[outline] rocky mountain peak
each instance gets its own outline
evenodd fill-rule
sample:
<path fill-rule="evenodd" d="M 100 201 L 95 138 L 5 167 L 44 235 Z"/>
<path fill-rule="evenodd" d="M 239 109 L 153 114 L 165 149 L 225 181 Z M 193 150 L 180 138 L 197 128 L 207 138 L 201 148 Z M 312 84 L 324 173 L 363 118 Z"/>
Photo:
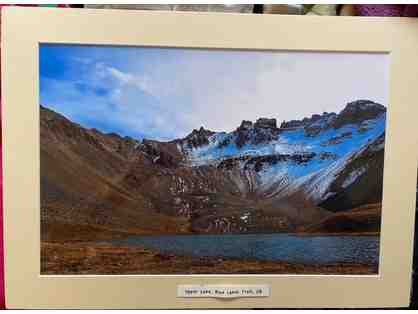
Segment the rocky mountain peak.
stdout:
<path fill-rule="evenodd" d="M 341 112 L 337 114 L 333 112 L 329 113 L 325 112 L 321 114 L 313 114 L 311 117 L 300 120 L 283 121 L 280 126 L 281 130 L 290 129 L 304 129 L 306 136 L 315 136 L 321 132 L 330 128 L 338 129 L 349 124 L 358 124 L 363 122 L 363 121 L 376 118 L 387 110 L 384 106 L 369 100 L 357 100 L 352 102 L 349 102 Z"/>
<path fill-rule="evenodd" d="M 260 118 L 255 122 L 254 127 L 257 128 L 276 129 L 277 127 L 277 120 L 273 118 Z"/>
<path fill-rule="evenodd" d="M 331 113 L 325 112 L 321 114 L 314 114 L 310 117 L 303 118 L 302 120 L 297 120 L 283 121 L 280 126 L 280 130 L 285 131 L 291 129 L 304 129 L 306 136 L 315 136 L 323 130 L 327 129 L 330 125 L 337 115 L 336 113 Z"/>
<path fill-rule="evenodd" d="M 198 129 L 195 129 L 188 135 L 182 140 L 186 142 L 186 143 L 189 148 L 195 148 L 209 144 L 209 137 L 215 134 L 215 132 L 205 129 L 203 126 Z"/>
<path fill-rule="evenodd" d="M 348 103 L 341 113 L 346 112 L 356 112 L 373 111 L 378 113 L 385 112 L 386 108 L 382 105 L 369 100 L 355 100 L 357 101 L 350 102 Z"/>
<path fill-rule="evenodd" d="M 237 130 L 239 131 L 240 130 L 248 130 L 252 128 L 253 126 L 253 125 L 252 121 L 244 120 L 243 120 Z"/>
<path fill-rule="evenodd" d="M 193 129 L 193 130 L 190 134 L 185 137 L 188 138 L 189 138 L 197 136 L 210 136 L 214 134 L 214 132 L 206 129 L 202 126 L 198 129 Z"/>
<path fill-rule="evenodd" d="M 241 147 L 247 144 L 256 144 L 265 143 L 275 139 L 278 135 L 277 120 L 273 118 L 258 118 L 255 123 L 251 122 L 252 121 L 243 120 L 240 126 L 236 129 L 235 134 L 235 143 L 237 147 Z"/>
<path fill-rule="evenodd" d="M 336 129 L 348 124 L 357 124 L 367 120 L 376 118 L 383 113 L 386 112 L 386 108 L 382 105 L 369 100 L 359 100 L 348 103 L 346 106 L 337 116 L 332 125 Z"/>

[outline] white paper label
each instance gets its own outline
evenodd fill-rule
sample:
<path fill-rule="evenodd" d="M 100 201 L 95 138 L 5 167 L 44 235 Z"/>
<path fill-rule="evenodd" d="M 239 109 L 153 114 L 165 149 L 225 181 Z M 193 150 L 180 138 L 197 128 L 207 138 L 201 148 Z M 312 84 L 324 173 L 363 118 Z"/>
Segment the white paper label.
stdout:
<path fill-rule="evenodd" d="M 265 297 L 270 297 L 270 285 L 179 285 L 177 291 L 177 296 L 184 298 L 242 298 Z"/>

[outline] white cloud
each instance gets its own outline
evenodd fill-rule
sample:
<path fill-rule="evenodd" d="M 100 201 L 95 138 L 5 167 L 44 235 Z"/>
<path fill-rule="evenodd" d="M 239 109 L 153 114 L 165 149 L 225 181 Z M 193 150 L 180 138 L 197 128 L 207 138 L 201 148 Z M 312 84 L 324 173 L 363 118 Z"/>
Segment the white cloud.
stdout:
<path fill-rule="evenodd" d="M 96 60 L 90 63 L 88 75 L 83 78 L 85 84 L 108 91 L 108 95 L 101 97 L 84 94 L 68 97 L 62 94 L 60 99 L 73 98 L 74 109 L 82 104 L 92 108 L 80 114 L 89 115 L 90 119 L 102 120 L 136 134 L 142 133 L 155 138 L 165 139 L 183 136 L 201 126 L 218 131 L 229 131 L 239 126 L 241 120 L 254 120 L 260 117 L 275 117 L 280 121 L 300 118 L 324 111 L 340 111 L 347 102 L 361 98 L 367 98 L 388 105 L 388 56 L 375 54 L 310 53 L 294 52 L 256 52 L 252 53 L 173 49 L 173 54 L 168 50 L 154 58 L 132 57 L 125 60 L 114 60 L 126 66 L 120 67 L 111 62 L 106 63 Z M 103 107 L 110 102 L 114 107 L 110 115 Z"/>
<path fill-rule="evenodd" d="M 95 73 L 93 73 L 93 77 L 95 77 L 100 80 L 103 80 L 102 84 L 106 84 L 105 82 L 110 80 L 112 82 L 108 88 L 114 88 L 117 86 L 119 87 L 116 89 L 117 93 L 121 93 L 123 87 L 135 87 L 147 93 L 152 94 L 153 92 L 151 87 L 149 78 L 142 75 L 135 75 L 131 73 L 122 71 L 114 67 L 106 65 L 105 63 L 99 62 L 95 64 Z"/>
<path fill-rule="evenodd" d="M 143 72 L 131 75 L 130 79 L 143 76 L 148 78 L 148 84 L 153 86 L 152 95 L 159 95 L 156 104 L 158 119 L 164 119 L 169 126 L 175 117 L 180 124 L 178 128 L 184 133 L 201 126 L 216 130 L 233 130 L 243 119 L 254 120 L 263 116 L 276 118 L 280 121 L 300 118 L 325 111 L 340 111 L 347 102 L 361 98 L 368 98 L 387 105 L 388 97 L 388 59 L 385 55 L 369 54 L 307 53 L 260 53 L 243 55 L 236 52 L 230 59 L 226 53 L 214 52 L 212 57 L 207 57 L 211 54 L 206 52 L 189 53 L 168 62 L 153 63 Z M 135 104 L 135 95 L 124 99 L 125 104 L 130 103 Z"/>
<path fill-rule="evenodd" d="M 123 84 L 127 84 L 131 83 L 135 81 L 134 76 L 128 73 L 124 73 L 112 67 L 108 67 L 106 68 L 110 75 L 111 75 L 118 80 Z"/>

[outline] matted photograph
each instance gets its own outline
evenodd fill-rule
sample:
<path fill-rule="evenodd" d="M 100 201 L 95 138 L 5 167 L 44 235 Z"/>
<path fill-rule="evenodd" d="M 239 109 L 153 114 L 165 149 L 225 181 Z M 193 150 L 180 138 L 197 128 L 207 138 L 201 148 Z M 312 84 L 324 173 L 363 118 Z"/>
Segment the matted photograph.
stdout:
<path fill-rule="evenodd" d="M 411 298 L 418 150 L 415 97 L 409 86 L 418 86 L 414 53 L 418 44 L 415 25 L 407 18 L 284 16 L 210 13 L 107 10 L 64 10 L 9 7 L 2 10 L 2 97 L 5 291 L 7 308 L 34 309 L 78 309 L 353 308 L 401 308 L 409 305 Z"/>
<path fill-rule="evenodd" d="M 356 53 L 203 49 L 42 44 L 39 49 L 40 63 L 40 181 L 41 203 L 41 275 L 124 274 L 157 275 L 210 274 L 284 274 L 363 275 L 378 274 L 384 159 L 386 112 L 389 102 L 389 55 L 381 53 Z"/>

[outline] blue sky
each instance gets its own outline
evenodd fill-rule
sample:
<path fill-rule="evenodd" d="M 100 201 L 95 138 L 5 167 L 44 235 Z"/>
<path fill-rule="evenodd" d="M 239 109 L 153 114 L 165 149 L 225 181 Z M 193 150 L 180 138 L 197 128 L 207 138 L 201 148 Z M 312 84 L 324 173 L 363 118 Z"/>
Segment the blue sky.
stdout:
<path fill-rule="evenodd" d="M 116 132 L 123 136 L 168 140 L 184 136 L 200 126 L 216 131 L 230 131 L 236 128 L 242 120 L 254 120 L 260 117 L 274 117 L 280 121 L 300 118 L 325 111 L 339 112 L 349 101 L 366 98 L 388 105 L 389 56 L 380 54 L 318 53 L 306 52 L 269 52 L 181 49 L 168 48 L 114 47 L 63 45 L 40 45 L 40 103 L 62 114 L 85 127 L 98 129 L 104 132 Z"/>

